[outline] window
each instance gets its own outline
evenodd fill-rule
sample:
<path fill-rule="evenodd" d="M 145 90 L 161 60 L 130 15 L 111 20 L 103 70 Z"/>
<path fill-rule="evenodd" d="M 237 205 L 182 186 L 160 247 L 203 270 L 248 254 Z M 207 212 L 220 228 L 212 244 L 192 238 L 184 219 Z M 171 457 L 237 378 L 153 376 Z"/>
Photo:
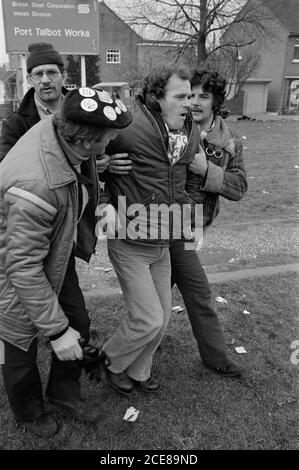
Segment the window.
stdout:
<path fill-rule="evenodd" d="M 296 44 L 294 47 L 293 57 L 292 62 L 294 62 L 299 63 L 299 44 Z"/>
<path fill-rule="evenodd" d="M 112 49 L 106 51 L 106 63 L 119 64 L 121 63 L 120 56 L 120 50 Z"/>

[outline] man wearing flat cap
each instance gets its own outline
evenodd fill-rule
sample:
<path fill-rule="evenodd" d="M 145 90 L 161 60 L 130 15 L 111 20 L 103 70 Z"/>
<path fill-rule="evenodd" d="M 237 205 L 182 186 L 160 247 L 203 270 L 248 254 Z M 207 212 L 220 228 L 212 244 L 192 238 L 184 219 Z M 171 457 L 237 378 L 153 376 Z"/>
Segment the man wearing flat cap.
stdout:
<path fill-rule="evenodd" d="M 60 54 L 55 50 L 51 44 L 42 42 L 40 43 L 33 43 L 28 46 L 27 71 L 27 79 L 31 87 L 24 97 L 18 110 L 9 115 L 7 119 L 3 121 L 0 143 L 0 163 L 7 153 L 24 133 L 28 131 L 31 127 L 41 120 L 60 109 L 63 96 L 67 93 L 67 89 L 63 87 L 65 78 L 64 63 Z"/>
<path fill-rule="evenodd" d="M 3 376 L 9 402 L 17 422 L 40 437 L 52 437 L 58 430 L 57 425 L 50 415 L 45 414 L 40 377 L 36 362 L 38 333 L 49 339 L 52 349 L 52 362 L 46 392 L 49 402 L 70 412 L 76 420 L 94 422 L 104 418 L 102 411 L 81 399 L 80 380 L 82 365 L 82 350 L 78 340 L 82 338 L 88 343 L 90 322 L 75 269 L 75 255 L 88 262 L 94 251 L 96 242 L 94 213 L 98 202 L 98 185 L 95 155 L 103 155 L 106 146 L 117 134 L 119 129 L 128 126 L 133 118 L 123 105 L 106 93 L 85 87 L 69 92 L 62 101 L 61 111 L 38 123 L 19 139 L 0 165 L 0 338 L 4 345 L 4 355 Z"/>

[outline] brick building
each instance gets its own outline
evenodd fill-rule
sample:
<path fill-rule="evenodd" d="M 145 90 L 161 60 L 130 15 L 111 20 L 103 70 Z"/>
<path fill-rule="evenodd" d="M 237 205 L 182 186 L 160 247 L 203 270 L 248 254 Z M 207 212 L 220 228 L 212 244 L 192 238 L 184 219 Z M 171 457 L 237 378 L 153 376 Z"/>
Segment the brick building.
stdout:
<path fill-rule="evenodd" d="M 250 80 L 260 80 L 269 81 L 267 111 L 274 112 L 299 112 L 299 0 L 249 0 L 243 8 L 252 7 L 253 2 L 263 6 L 265 18 L 265 28 L 268 28 L 269 34 L 260 37 L 256 36 L 254 44 L 251 46 L 256 54 L 260 57 L 259 64 L 250 76 Z M 250 38 L 239 25 L 234 25 L 225 32 L 225 38 L 232 37 L 239 37 L 243 41 Z"/>

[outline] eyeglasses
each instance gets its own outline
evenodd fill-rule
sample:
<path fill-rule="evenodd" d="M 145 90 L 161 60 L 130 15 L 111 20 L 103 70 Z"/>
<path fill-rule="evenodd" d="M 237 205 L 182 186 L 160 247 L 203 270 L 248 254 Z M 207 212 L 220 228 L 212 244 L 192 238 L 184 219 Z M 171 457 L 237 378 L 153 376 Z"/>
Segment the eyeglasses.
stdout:
<path fill-rule="evenodd" d="M 207 145 L 209 146 L 205 147 L 205 152 L 208 157 L 209 157 L 213 156 L 218 159 L 222 158 L 223 154 L 223 152 L 218 150 L 215 150 L 213 146 Z"/>
<path fill-rule="evenodd" d="M 47 70 L 38 70 L 40 71 L 33 72 L 30 74 L 29 75 L 33 81 L 38 82 L 40 82 L 42 79 L 44 74 L 46 74 L 47 78 L 53 81 L 57 80 L 61 72 L 53 69 L 49 69 Z"/>

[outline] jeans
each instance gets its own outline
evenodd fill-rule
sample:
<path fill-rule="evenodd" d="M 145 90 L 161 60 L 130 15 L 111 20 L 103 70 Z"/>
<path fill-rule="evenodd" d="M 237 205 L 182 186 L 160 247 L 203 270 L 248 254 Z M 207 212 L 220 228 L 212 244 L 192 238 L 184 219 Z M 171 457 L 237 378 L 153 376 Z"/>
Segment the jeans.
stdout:
<path fill-rule="evenodd" d="M 2 367 L 4 382 L 10 404 L 17 422 L 27 422 L 36 420 L 44 411 L 41 380 L 36 362 L 37 352 L 37 339 L 35 338 L 32 342 L 27 352 L 5 341 L 5 363 Z M 66 274 L 59 297 L 59 302 L 69 320 L 70 325 L 79 332 L 84 339 L 89 340 L 89 327 L 90 323 L 82 292 L 79 286 L 77 274 L 75 268 L 75 259 L 73 255 L 69 262 Z M 66 401 L 80 399 L 81 394 L 79 381 L 82 369 L 80 361 L 60 361 L 52 351 L 52 359 L 46 394 L 50 397 Z"/>
<path fill-rule="evenodd" d="M 119 280 L 128 310 L 127 316 L 123 318 L 118 328 L 111 338 L 104 344 L 103 349 L 111 361 L 110 370 L 115 373 L 121 373 L 125 371 L 130 378 L 141 381 L 146 380 L 150 377 L 153 355 L 161 341 L 167 327 L 171 313 L 170 263 L 169 250 L 163 247 L 139 245 L 122 240 L 108 240 L 108 253 Z"/>
<path fill-rule="evenodd" d="M 212 305 L 211 296 L 211 291 L 207 277 L 195 250 L 184 250 L 185 240 L 175 240 L 171 242 L 170 251 L 172 275 L 171 281 L 172 285 L 176 284 L 182 295 L 187 311 L 195 339 L 196 339 L 202 360 L 205 365 L 213 367 L 225 367 L 228 363 L 226 343 L 224 337 L 216 312 Z"/>

